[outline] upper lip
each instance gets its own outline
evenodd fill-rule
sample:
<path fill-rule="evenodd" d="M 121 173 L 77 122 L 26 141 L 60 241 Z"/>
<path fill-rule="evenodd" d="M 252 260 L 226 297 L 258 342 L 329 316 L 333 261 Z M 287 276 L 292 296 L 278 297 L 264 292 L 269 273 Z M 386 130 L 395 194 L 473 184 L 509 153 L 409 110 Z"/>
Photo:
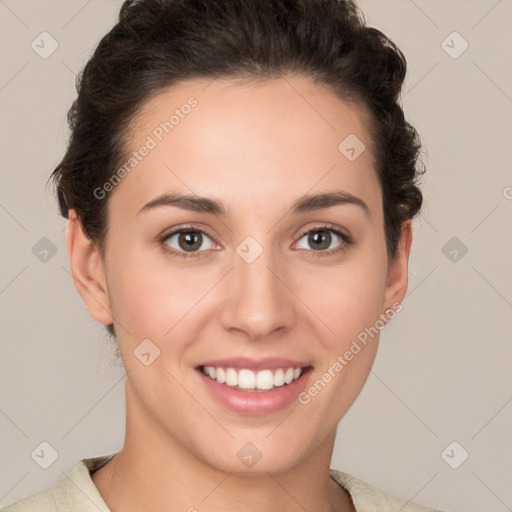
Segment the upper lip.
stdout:
<path fill-rule="evenodd" d="M 229 358 L 212 360 L 204 362 L 198 365 L 198 367 L 202 367 L 207 366 L 212 367 L 233 368 L 237 370 L 244 369 L 249 369 L 253 371 L 258 371 L 268 369 L 272 370 L 282 368 L 302 368 L 310 366 L 307 362 L 285 358 L 270 357 L 257 360 L 245 357 L 238 357 L 236 358 Z"/>

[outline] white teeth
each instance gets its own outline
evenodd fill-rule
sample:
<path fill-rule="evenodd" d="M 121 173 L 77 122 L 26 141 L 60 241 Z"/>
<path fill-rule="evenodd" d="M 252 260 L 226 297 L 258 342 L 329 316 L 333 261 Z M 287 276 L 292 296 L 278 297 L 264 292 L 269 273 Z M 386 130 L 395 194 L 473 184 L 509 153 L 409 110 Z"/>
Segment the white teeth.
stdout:
<path fill-rule="evenodd" d="M 288 368 L 285 373 L 284 376 L 284 380 L 287 385 L 293 381 L 294 373 L 294 372 L 293 368 Z"/>
<path fill-rule="evenodd" d="M 236 371 L 232 368 L 228 368 L 225 375 L 226 381 L 225 383 L 229 386 L 237 386 L 238 384 L 238 375 Z M 209 367 L 204 367 L 207 368 Z"/>
<path fill-rule="evenodd" d="M 271 389 L 274 385 L 274 381 L 272 372 L 269 370 L 263 370 L 265 371 L 260 371 L 257 373 L 256 382 L 256 387 L 259 389 Z"/>
<path fill-rule="evenodd" d="M 216 367 L 216 380 L 220 383 L 225 383 L 226 381 L 226 377 L 225 372 L 223 368 L 218 367 L 217 369 Z"/>
<path fill-rule="evenodd" d="M 255 374 L 251 370 L 245 369 L 239 370 L 238 379 L 238 384 L 240 388 L 245 389 L 255 389 Z"/>
<path fill-rule="evenodd" d="M 302 373 L 302 368 L 281 368 L 274 371 L 270 370 L 262 370 L 257 372 L 247 369 L 242 369 L 238 371 L 233 368 L 227 368 L 206 366 L 202 368 L 202 372 L 206 375 L 220 383 L 224 383 L 231 387 L 237 387 L 243 390 L 252 390 L 256 389 L 261 390 L 267 390 L 289 384 L 300 377 Z"/>
<path fill-rule="evenodd" d="M 274 377 L 274 386 L 278 387 L 283 385 L 285 384 L 284 373 L 283 369 L 279 369 L 275 372 Z"/>

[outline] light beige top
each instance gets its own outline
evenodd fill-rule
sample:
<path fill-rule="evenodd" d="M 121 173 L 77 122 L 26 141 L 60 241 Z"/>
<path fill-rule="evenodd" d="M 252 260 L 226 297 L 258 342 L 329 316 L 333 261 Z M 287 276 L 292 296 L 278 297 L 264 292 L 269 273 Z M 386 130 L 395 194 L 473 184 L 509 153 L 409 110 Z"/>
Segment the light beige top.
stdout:
<path fill-rule="evenodd" d="M 110 512 L 93 482 L 90 473 L 100 468 L 118 453 L 111 454 L 82 460 L 75 465 L 71 472 L 57 480 L 50 489 L 44 490 L 29 496 L 9 506 L 2 508 L 0 512 Z M 443 512 L 407 502 L 394 496 L 349 474 L 336 470 L 330 469 L 330 476 L 350 494 L 357 512 Z"/>

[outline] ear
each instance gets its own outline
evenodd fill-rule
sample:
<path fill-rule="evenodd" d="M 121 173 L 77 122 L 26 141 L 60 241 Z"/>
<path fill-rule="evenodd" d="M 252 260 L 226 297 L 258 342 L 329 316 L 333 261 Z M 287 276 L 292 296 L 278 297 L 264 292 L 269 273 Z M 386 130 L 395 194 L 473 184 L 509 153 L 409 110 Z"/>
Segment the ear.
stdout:
<path fill-rule="evenodd" d="M 389 263 L 388 270 L 388 280 L 385 291 L 384 305 L 386 309 L 391 308 L 393 305 L 400 304 L 406 295 L 408 283 L 408 264 L 412 240 L 412 221 L 409 219 L 403 222 L 395 256 Z"/>
<path fill-rule="evenodd" d="M 74 209 L 69 209 L 68 228 L 66 242 L 71 272 L 76 287 L 83 300 L 90 315 L 94 320 L 107 326 L 113 322 L 108 295 L 104 265 L 99 249 L 96 244 L 91 241 L 84 232 L 81 222 Z"/>

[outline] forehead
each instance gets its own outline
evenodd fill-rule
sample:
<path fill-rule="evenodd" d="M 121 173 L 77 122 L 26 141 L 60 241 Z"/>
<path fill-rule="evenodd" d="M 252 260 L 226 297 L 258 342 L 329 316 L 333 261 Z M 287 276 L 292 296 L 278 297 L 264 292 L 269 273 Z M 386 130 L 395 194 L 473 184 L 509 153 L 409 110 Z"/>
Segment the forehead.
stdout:
<path fill-rule="evenodd" d="M 174 191 L 222 198 L 238 206 L 271 202 L 278 197 L 299 196 L 309 191 L 345 188 L 348 192 L 365 197 L 367 202 L 379 202 L 380 190 L 374 168 L 372 143 L 367 128 L 367 120 L 362 106 L 342 100 L 325 87 L 302 77 L 289 76 L 258 82 L 248 80 L 241 83 L 225 80 L 189 80 L 162 91 L 145 103 L 133 121 L 126 144 L 127 150 L 124 161 L 126 171 L 111 200 L 127 202 L 130 208 L 138 208 L 158 194 Z"/>

